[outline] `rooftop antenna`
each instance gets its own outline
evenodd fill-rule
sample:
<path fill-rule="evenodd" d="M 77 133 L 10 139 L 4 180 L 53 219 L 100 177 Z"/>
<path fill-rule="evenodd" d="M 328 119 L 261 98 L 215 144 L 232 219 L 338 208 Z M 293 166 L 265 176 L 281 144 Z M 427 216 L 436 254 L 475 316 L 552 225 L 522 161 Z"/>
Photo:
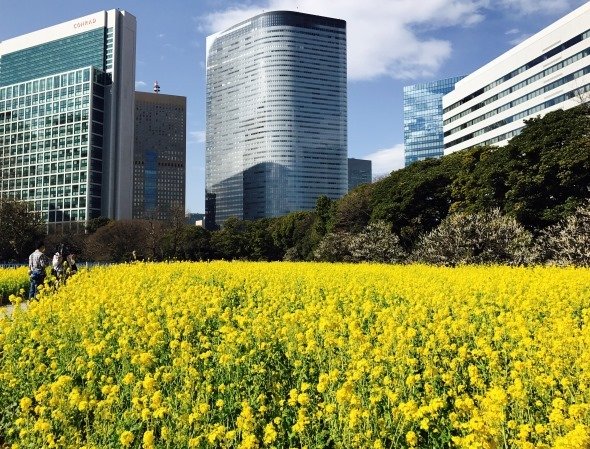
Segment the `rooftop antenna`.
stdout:
<path fill-rule="evenodd" d="M 154 84 L 153 89 L 154 93 L 158 94 L 159 92 L 160 94 L 160 84 L 159 86 L 157 79 Z"/>

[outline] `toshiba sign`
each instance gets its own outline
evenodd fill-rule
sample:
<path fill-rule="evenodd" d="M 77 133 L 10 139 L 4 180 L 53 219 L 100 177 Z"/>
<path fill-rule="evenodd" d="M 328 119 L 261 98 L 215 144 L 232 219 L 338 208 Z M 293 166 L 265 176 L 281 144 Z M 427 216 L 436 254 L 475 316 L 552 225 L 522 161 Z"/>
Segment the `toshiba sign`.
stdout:
<path fill-rule="evenodd" d="M 97 21 L 96 18 L 92 18 L 92 19 L 85 20 L 78 22 L 77 21 L 74 25 L 74 29 L 77 29 L 92 25 L 96 24 Z"/>

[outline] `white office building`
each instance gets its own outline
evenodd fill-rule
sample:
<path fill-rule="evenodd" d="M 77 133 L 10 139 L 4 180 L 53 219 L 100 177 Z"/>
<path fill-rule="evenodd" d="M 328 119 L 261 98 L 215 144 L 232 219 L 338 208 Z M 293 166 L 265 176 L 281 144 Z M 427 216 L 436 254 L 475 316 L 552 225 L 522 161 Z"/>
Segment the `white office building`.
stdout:
<path fill-rule="evenodd" d="M 590 99 L 590 2 L 582 6 L 526 40 L 455 84 L 455 89 L 443 97 L 443 123 L 445 155 L 450 153 L 478 145 L 503 145 L 523 129 L 525 120 L 558 109 L 568 109 Z"/>
<path fill-rule="evenodd" d="M 59 228 L 79 227 L 90 219 L 101 216 L 117 219 L 130 219 L 132 215 L 136 22 L 134 15 L 120 10 L 103 11 L 0 42 L 0 196 L 28 202 L 40 214 L 50 227 Z"/>

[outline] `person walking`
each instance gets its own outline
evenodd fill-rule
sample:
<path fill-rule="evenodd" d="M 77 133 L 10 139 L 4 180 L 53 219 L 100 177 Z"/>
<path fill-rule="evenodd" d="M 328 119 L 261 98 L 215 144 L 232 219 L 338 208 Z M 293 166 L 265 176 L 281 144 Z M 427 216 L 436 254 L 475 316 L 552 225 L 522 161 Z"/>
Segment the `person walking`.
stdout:
<path fill-rule="evenodd" d="M 71 275 L 75 274 L 78 270 L 76 260 L 76 254 L 72 253 L 67 256 L 68 274 Z"/>
<path fill-rule="evenodd" d="M 35 298 L 36 296 L 38 286 L 43 284 L 45 277 L 45 268 L 50 264 L 49 258 L 44 254 L 45 248 L 44 242 L 41 241 L 37 243 L 35 251 L 29 256 L 29 272 L 30 280 L 29 299 Z"/>
<path fill-rule="evenodd" d="M 63 259 L 62 255 L 60 251 L 57 251 L 54 255 L 52 261 L 52 275 L 55 276 L 56 280 L 56 286 L 58 286 L 63 276 Z"/>

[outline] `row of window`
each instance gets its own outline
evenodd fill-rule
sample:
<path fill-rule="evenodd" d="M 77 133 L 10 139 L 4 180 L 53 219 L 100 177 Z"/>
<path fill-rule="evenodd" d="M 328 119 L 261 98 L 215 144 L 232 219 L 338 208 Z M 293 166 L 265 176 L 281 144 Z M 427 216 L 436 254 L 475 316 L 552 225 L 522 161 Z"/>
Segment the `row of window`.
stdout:
<path fill-rule="evenodd" d="M 590 66 L 565 76 L 555 81 L 503 105 L 471 120 L 459 126 L 445 132 L 445 136 L 451 135 L 460 131 L 468 127 L 492 117 L 516 106 L 546 93 L 589 73 L 590 73 Z"/>
<path fill-rule="evenodd" d="M 582 33 L 553 48 L 507 74 L 501 77 L 489 84 L 444 109 L 445 113 L 450 111 L 462 105 L 501 84 L 539 64 L 546 60 L 555 56 L 569 48 L 590 37 L 590 29 Z"/>
<path fill-rule="evenodd" d="M 576 62 L 585 57 L 590 56 L 590 47 L 580 52 L 567 58 L 524 80 L 515 85 L 510 87 L 475 105 L 445 120 L 444 125 L 448 124 L 465 116 L 483 107 L 496 101 L 501 98 L 521 89 L 543 78 Z"/>
<path fill-rule="evenodd" d="M 82 69 L 48 77 L 0 88 L 0 100 L 22 97 L 64 87 L 73 86 L 83 83 L 88 83 L 90 80 L 90 68 Z"/>
<path fill-rule="evenodd" d="M 542 111 L 547 108 L 551 107 L 555 105 L 584 94 L 590 90 L 590 83 L 577 89 L 572 90 L 564 94 L 558 96 L 514 115 L 505 118 L 481 129 L 445 144 L 445 149 L 450 148 L 456 145 L 469 140 L 477 136 L 484 134 L 507 124 L 515 122 Z"/>
<path fill-rule="evenodd" d="M 2 111 L 34 106 L 41 104 L 49 103 L 53 101 L 77 97 L 88 94 L 90 91 L 90 83 L 86 83 L 59 89 L 51 90 L 43 92 L 6 100 L 0 100 L 0 112 Z"/>
<path fill-rule="evenodd" d="M 24 164 L 39 162 L 44 161 L 46 162 L 50 160 L 53 161 L 83 157 L 82 158 L 88 157 L 88 146 L 69 148 L 62 148 L 51 151 L 42 152 L 43 147 L 39 141 L 39 146 L 35 143 L 20 145 L 15 145 L 8 147 L 0 148 L 0 156 L 8 157 L 9 156 L 17 156 L 17 163 L 19 163 L 21 155 Z M 37 150 L 39 150 L 39 154 L 36 154 Z"/>

